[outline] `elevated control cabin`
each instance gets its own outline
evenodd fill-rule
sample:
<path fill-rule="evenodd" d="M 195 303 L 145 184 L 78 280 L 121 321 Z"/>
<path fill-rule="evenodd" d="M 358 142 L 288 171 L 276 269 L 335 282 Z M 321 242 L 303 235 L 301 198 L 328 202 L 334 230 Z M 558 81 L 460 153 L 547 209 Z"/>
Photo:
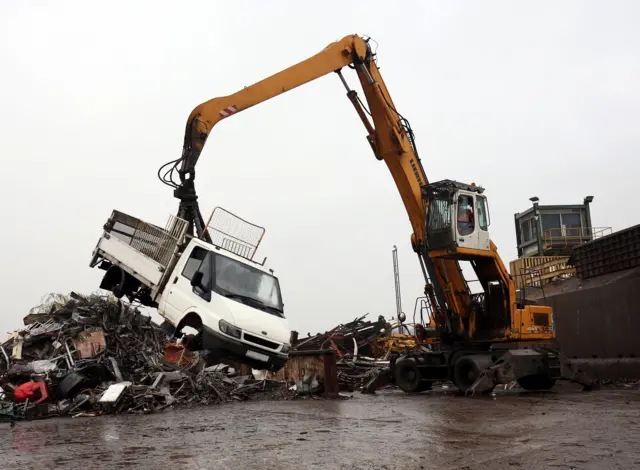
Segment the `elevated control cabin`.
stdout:
<path fill-rule="evenodd" d="M 456 251 L 460 248 L 468 250 L 490 252 L 490 239 L 488 230 L 490 223 L 487 200 L 483 193 L 483 188 L 450 180 L 443 180 L 428 185 L 423 188 L 423 198 L 427 205 L 427 242 L 429 251 Z M 483 253 L 473 253 L 479 255 Z"/>

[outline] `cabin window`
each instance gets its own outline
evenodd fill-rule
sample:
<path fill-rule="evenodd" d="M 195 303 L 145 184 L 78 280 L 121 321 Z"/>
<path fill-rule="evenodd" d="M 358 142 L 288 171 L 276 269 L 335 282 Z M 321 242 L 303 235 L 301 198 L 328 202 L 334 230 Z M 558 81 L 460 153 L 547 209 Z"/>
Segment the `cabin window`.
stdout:
<path fill-rule="evenodd" d="M 445 191 L 441 191 L 431 201 L 429 206 L 428 221 L 428 226 L 431 231 L 435 231 L 449 228 L 451 225 L 451 219 L 449 193 Z"/>
<path fill-rule="evenodd" d="M 473 201 L 473 197 L 468 195 L 460 195 L 458 199 L 457 220 L 457 226 L 459 235 L 464 236 L 472 234 L 475 226 L 475 217 Z"/>
<path fill-rule="evenodd" d="M 480 229 L 484 231 L 488 230 L 489 223 L 488 210 L 485 196 L 477 196 L 477 204 L 478 220 Z"/>
<path fill-rule="evenodd" d="M 198 269 L 207 255 L 208 251 L 198 246 L 195 246 L 192 251 L 183 269 L 182 274 L 187 279 L 191 280 L 194 274 Z"/>

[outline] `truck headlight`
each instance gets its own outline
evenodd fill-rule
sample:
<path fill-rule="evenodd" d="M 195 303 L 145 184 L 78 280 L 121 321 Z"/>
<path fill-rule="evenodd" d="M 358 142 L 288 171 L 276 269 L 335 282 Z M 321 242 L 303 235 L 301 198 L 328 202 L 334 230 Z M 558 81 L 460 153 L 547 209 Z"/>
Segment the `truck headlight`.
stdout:
<path fill-rule="evenodd" d="M 290 351 L 291 347 L 290 345 L 285 343 L 282 348 L 281 351 L 281 353 L 288 353 Z"/>
<path fill-rule="evenodd" d="M 221 332 L 227 335 L 240 339 L 241 335 L 241 329 L 238 328 L 222 319 L 219 322 L 219 328 Z"/>

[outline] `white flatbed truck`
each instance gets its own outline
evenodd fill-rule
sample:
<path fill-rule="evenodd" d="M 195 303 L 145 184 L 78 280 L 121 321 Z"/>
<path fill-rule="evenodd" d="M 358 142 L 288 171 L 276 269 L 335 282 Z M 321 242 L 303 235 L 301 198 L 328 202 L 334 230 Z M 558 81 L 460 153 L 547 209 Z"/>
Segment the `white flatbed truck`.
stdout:
<path fill-rule="evenodd" d="M 171 215 L 164 229 L 114 209 L 105 226 L 92 254 L 90 265 L 106 271 L 99 287 L 110 291 L 118 298 L 125 296 L 131 301 L 138 301 L 143 305 L 156 308 L 158 312 L 174 328 L 174 336 L 181 337 L 183 328 L 190 327 L 198 331 L 195 342 L 197 347 L 246 364 L 255 369 L 278 371 L 289 357 L 291 329 L 284 314 L 282 297 L 278 278 L 261 263 L 254 261 L 247 255 L 258 247 L 225 233 L 211 244 L 187 234 L 187 221 Z"/>

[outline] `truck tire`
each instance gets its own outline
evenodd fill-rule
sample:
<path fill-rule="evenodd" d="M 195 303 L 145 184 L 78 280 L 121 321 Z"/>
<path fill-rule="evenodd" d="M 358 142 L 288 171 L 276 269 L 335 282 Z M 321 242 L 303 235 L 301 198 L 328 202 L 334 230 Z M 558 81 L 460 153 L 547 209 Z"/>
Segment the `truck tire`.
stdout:
<path fill-rule="evenodd" d="M 420 370 L 415 360 L 409 357 L 410 358 L 403 358 L 395 363 L 394 372 L 394 377 L 395 383 L 400 389 L 406 393 L 419 393 L 431 389 L 432 385 L 432 382 L 422 379 Z"/>
<path fill-rule="evenodd" d="M 546 374 L 536 374 L 534 375 L 529 375 L 521 378 L 517 380 L 518 384 L 524 389 L 528 391 L 539 391 L 548 390 L 552 388 L 557 381 Z"/>
<path fill-rule="evenodd" d="M 469 355 L 460 357 L 453 365 L 453 382 L 461 392 L 466 393 L 472 386 L 481 374 L 483 370 L 489 367 L 493 362 L 491 356 L 479 354 L 477 355 Z M 483 394 L 488 394 L 496 387 L 492 380 L 489 384 L 480 384 L 474 391 Z"/>
<path fill-rule="evenodd" d="M 104 275 L 100 285 L 100 288 L 111 291 L 116 298 L 121 299 L 124 295 L 124 288 L 126 280 L 126 273 L 118 266 L 113 265 L 109 267 Z"/>
<path fill-rule="evenodd" d="M 121 299 L 124 295 L 121 286 L 117 285 L 117 286 L 112 287 L 111 292 L 112 290 L 112 294 L 118 299 Z"/>

